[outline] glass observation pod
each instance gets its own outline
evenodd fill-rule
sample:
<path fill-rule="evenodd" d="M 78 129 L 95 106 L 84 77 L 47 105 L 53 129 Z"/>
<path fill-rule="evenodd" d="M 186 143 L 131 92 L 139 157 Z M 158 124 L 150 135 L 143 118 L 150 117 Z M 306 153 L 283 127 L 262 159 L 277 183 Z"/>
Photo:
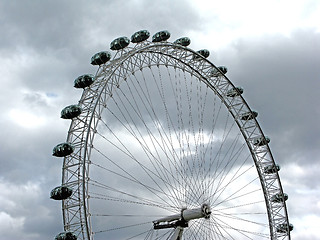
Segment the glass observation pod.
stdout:
<path fill-rule="evenodd" d="M 140 30 L 142 31 L 135 32 L 131 37 L 131 42 L 134 43 L 138 43 L 142 42 L 146 40 L 150 37 L 150 32 L 146 30 Z"/>
<path fill-rule="evenodd" d="M 280 223 L 277 227 L 277 232 L 280 233 L 288 233 L 288 231 L 292 231 L 294 227 L 292 226 L 294 225 L 290 224 L 289 225 L 285 223 L 281 224 Z"/>
<path fill-rule="evenodd" d="M 61 112 L 61 118 L 66 119 L 72 119 L 80 115 L 82 111 L 81 107 L 77 105 L 72 105 L 65 107 Z"/>
<path fill-rule="evenodd" d="M 77 240 L 77 236 L 75 235 L 71 232 L 61 232 L 63 233 L 59 233 L 55 238 L 55 240 Z"/>
<path fill-rule="evenodd" d="M 72 189 L 65 186 L 59 186 L 55 188 L 51 191 L 50 196 L 50 198 L 56 200 L 63 200 L 69 198 L 72 194 Z"/>
<path fill-rule="evenodd" d="M 91 74 L 85 74 L 80 76 L 74 80 L 74 87 L 77 88 L 84 88 L 89 86 L 93 83 L 95 79 L 93 75 Z"/>
<path fill-rule="evenodd" d="M 280 166 L 277 164 L 273 165 L 274 164 L 270 165 L 269 165 L 265 167 L 264 168 L 264 173 L 268 174 L 272 174 L 278 172 L 280 170 Z"/>
<path fill-rule="evenodd" d="M 170 37 L 170 33 L 166 30 L 162 31 L 160 31 L 154 34 L 152 38 L 152 42 L 159 42 L 168 40 Z"/>
<path fill-rule="evenodd" d="M 288 200 L 288 195 L 286 193 L 282 194 L 280 193 L 278 193 L 276 194 L 271 197 L 271 201 L 276 203 L 280 203 L 284 202 Z"/>
<path fill-rule="evenodd" d="M 252 112 L 248 112 L 240 115 L 240 119 L 243 120 L 251 120 L 257 117 L 258 115 L 259 114 L 255 111 L 250 111 Z"/>
<path fill-rule="evenodd" d="M 200 49 L 202 50 L 200 50 L 196 52 L 205 58 L 208 58 L 210 54 L 209 50 L 205 49 Z M 194 55 L 193 59 L 195 60 L 200 59 L 202 58 L 197 55 Z"/>
<path fill-rule="evenodd" d="M 130 44 L 130 40 L 127 37 L 123 36 L 125 37 L 121 37 L 117 38 L 111 42 L 110 47 L 111 50 L 120 50 L 126 47 Z"/>
<path fill-rule="evenodd" d="M 180 38 L 175 41 L 174 40 L 174 44 L 183 45 L 181 46 L 186 46 L 190 45 L 191 41 L 190 38 L 186 37 L 181 37 L 183 38 Z"/>
<path fill-rule="evenodd" d="M 242 94 L 244 92 L 242 87 L 236 87 L 234 88 L 229 90 L 226 95 L 228 97 L 233 97 L 238 96 Z"/>
<path fill-rule="evenodd" d="M 91 64 L 94 65 L 101 65 L 107 62 L 111 59 L 111 53 L 107 51 L 102 51 L 100 52 L 99 52 L 95 54 L 91 57 Z"/>
<path fill-rule="evenodd" d="M 263 137 L 262 135 L 261 137 L 255 138 L 253 142 L 254 145 L 257 146 L 263 146 L 269 143 L 270 142 L 270 138 L 267 136 Z"/>
<path fill-rule="evenodd" d="M 214 68 L 214 69 L 211 70 L 211 76 L 218 76 L 222 74 L 220 73 L 226 74 L 228 71 L 227 67 L 223 66 L 219 66 L 218 69 L 218 70 Z"/>
<path fill-rule="evenodd" d="M 58 157 L 64 157 L 69 155 L 73 153 L 74 149 L 74 145 L 73 147 L 70 143 L 61 143 L 54 147 L 53 152 L 53 154 L 51 155 Z"/>

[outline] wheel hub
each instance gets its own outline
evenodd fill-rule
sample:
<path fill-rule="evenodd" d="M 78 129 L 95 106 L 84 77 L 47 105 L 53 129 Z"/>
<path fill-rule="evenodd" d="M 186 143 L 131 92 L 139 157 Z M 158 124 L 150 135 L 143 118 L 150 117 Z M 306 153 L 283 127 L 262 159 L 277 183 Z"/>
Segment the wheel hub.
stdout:
<path fill-rule="evenodd" d="M 198 219 L 202 218 L 209 219 L 211 214 L 211 209 L 209 205 L 207 204 L 203 204 L 200 208 L 190 209 L 184 208 L 182 209 L 180 214 L 177 214 L 164 217 L 153 221 L 154 226 L 154 230 L 155 229 L 174 228 L 181 227 L 183 228 L 188 227 L 188 222 L 191 220 Z"/>

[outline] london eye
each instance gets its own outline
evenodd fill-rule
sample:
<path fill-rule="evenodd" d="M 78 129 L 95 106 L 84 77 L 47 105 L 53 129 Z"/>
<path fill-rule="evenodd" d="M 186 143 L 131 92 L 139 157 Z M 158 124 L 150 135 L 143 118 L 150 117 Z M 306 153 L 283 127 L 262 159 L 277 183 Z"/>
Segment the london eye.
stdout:
<path fill-rule="evenodd" d="M 185 36 L 170 43 L 170 33 L 166 31 L 157 32 L 151 38 L 148 30 L 140 30 L 130 37 L 120 37 L 111 42 L 110 50 L 97 53 L 90 60 L 98 68 L 95 74 L 83 74 L 74 80 L 74 87 L 84 90 L 79 102 L 64 108 L 61 112 L 61 118 L 72 120 L 66 140 L 53 148 L 53 156 L 63 158 L 62 175 L 62 184 L 51 191 L 51 198 L 62 201 L 64 232 L 57 235 L 56 239 L 241 239 L 290 239 L 290 232 L 293 227 L 289 222 L 286 206 L 288 195 L 284 193 L 278 172 L 280 168 L 275 162 L 269 146 L 270 138 L 264 134 L 257 120 L 259 114 L 250 108 L 244 98 L 245 90 L 228 80 L 226 66 L 217 66 L 208 59 L 210 53 L 206 48 L 196 51 L 189 48 L 190 39 Z"/>

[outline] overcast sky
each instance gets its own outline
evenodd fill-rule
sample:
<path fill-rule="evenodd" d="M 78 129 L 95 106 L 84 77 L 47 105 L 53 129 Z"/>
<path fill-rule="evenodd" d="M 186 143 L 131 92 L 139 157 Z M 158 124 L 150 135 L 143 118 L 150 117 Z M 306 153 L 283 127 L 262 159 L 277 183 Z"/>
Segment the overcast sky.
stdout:
<path fill-rule="evenodd" d="M 229 68 L 228 76 L 230 80 L 244 88 L 244 96 L 251 108 L 259 112 L 258 120 L 265 134 L 271 138 L 270 146 L 275 159 L 281 166 L 280 176 L 285 191 L 289 196 L 287 203 L 290 221 L 295 227 L 291 237 L 297 240 L 320 239 L 318 231 L 320 219 L 320 188 L 319 184 L 320 154 L 319 128 L 320 112 L 319 104 L 320 72 L 320 0 L 270 0 L 266 1 L 248 0 L 213 0 L 108 0 L 84 1 L 2 0 L 0 4 L 0 60 L 1 86 L 0 91 L 1 129 L 0 150 L 0 238 L 13 240 L 24 239 L 53 239 L 56 234 L 62 231 L 61 204 L 48 199 L 51 189 L 61 183 L 61 160 L 51 157 L 52 148 L 58 143 L 65 141 L 69 123 L 59 118 L 61 109 L 79 100 L 81 92 L 73 88 L 73 80 L 83 73 L 95 73 L 96 67 L 90 65 L 90 58 L 96 52 L 109 49 L 110 41 L 119 36 L 130 36 L 138 30 L 146 29 L 153 33 L 166 29 L 171 32 L 172 41 L 182 36 L 190 36 L 192 43 L 190 47 L 196 50 L 206 48 L 212 53 L 209 58 L 215 65 L 225 65 Z"/>

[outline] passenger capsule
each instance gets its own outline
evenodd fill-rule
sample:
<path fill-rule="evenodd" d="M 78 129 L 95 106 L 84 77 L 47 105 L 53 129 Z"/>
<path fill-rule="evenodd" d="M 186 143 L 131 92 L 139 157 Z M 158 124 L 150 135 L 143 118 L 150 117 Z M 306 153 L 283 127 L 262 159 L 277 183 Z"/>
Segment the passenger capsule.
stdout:
<path fill-rule="evenodd" d="M 63 200 L 69 198 L 72 194 L 72 189 L 65 186 L 59 186 L 55 188 L 51 191 L 50 196 L 50 198 L 56 200 Z"/>
<path fill-rule="evenodd" d="M 240 115 L 240 119 L 243 120 L 251 120 L 257 117 L 258 115 L 259 114 L 255 111 L 251 111 L 251 112 L 244 113 Z"/>
<path fill-rule="evenodd" d="M 180 38 L 175 41 L 174 40 L 174 44 L 183 45 L 181 46 L 186 46 L 190 45 L 191 41 L 188 37 L 183 37 L 181 38 Z"/>
<path fill-rule="evenodd" d="M 260 136 L 262 137 L 255 138 L 253 142 L 254 145 L 257 146 L 263 146 L 269 143 L 270 142 L 270 138 L 266 136 L 264 137 Z"/>
<path fill-rule="evenodd" d="M 273 174 L 279 171 L 280 170 L 280 166 L 276 164 L 275 165 L 271 164 L 273 165 L 269 165 L 263 168 L 265 169 L 263 170 L 265 174 Z"/>
<path fill-rule="evenodd" d="M 75 236 L 72 232 L 63 232 L 59 234 L 55 237 L 55 240 L 77 240 L 76 234 Z"/>
<path fill-rule="evenodd" d="M 228 71 L 227 67 L 223 66 L 219 66 L 218 69 L 224 74 L 226 74 Z"/>
<path fill-rule="evenodd" d="M 196 52 L 198 53 L 204 57 L 205 58 L 209 57 L 210 53 L 209 50 L 205 49 L 203 49 Z"/>
<path fill-rule="evenodd" d="M 170 33 L 166 30 L 162 31 L 160 31 L 154 34 L 152 38 L 152 42 L 159 42 L 168 40 L 170 37 Z"/>
<path fill-rule="evenodd" d="M 227 71 L 227 67 L 223 66 L 219 66 L 218 69 L 215 68 L 211 70 L 211 76 L 217 76 L 221 75 L 221 71 L 223 74 L 226 74 L 228 70 Z"/>
<path fill-rule="evenodd" d="M 78 78 L 74 80 L 74 87 L 77 88 L 84 88 L 89 86 L 93 83 L 95 79 L 93 75 L 91 74 L 84 74 L 86 75 L 82 75 L 78 77 Z"/>
<path fill-rule="evenodd" d="M 91 64 L 94 65 L 99 65 L 103 64 L 107 62 L 111 59 L 111 53 L 106 51 L 101 51 L 103 52 L 99 52 L 95 54 L 91 57 Z"/>
<path fill-rule="evenodd" d="M 292 224 L 282 223 L 283 224 L 279 224 L 277 227 L 277 232 L 280 233 L 287 233 L 293 230 L 293 228 L 294 228 Z"/>
<path fill-rule="evenodd" d="M 61 118 L 66 119 L 71 119 L 76 117 L 80 115 L 82 111 L 81 107 L 80 107 L 77 105 L 72 105 L 65 107 L 61 112 Z"/>
<path fill-rule="evenodd" d="M 209 50 L 205 49 L 203 49 L 196 52 L 198 53 L 205 58 L 208 58 L 210 54 Z M 200 59 L 201 58 L 197 55 L 194 55 L 194 60 Z"/>
<path fill-rule="evenodd" d="M 276 194 L 271 197 L 271 201 L 275 203 L 279 203 L 284 202 L 288 200 L 288 195 L 286 193 L 282 194 L 280 193 L 278 193 Z"/>
<path fill-rule="evenodd" d="M 69 155 L 73 153 L 74 149 L 74 147 L 69 143 L 63 143 L 59 144 L 53 148 L 53 154 L 51 155 L 58 157 L 64 157 Z"/>
<path fill-rule="evenodd" d="M 146 40 L 150 37 L 150 32 L 146 30 L 140 30 L 142 31 L 135 32 L 131 37 L 131 42 L 134 43 L 138 43 L 142 42 Z"/>
<path fill-rule="evenodd" d="M 233 97 L 241 95 L 243 92 L 243 88 L 239 87 L 235 87 L 235 88 L 229 90 L 226 94 L 227 97 Z"/>
<path fill-rule="evenodd" d="M 124 48 L 128 46 L 130 42 L 130 40 L 126 37 L 120 37 L 116 39 L 111 42 L 110 47 L 111 50 L 119 50 Z"/>

